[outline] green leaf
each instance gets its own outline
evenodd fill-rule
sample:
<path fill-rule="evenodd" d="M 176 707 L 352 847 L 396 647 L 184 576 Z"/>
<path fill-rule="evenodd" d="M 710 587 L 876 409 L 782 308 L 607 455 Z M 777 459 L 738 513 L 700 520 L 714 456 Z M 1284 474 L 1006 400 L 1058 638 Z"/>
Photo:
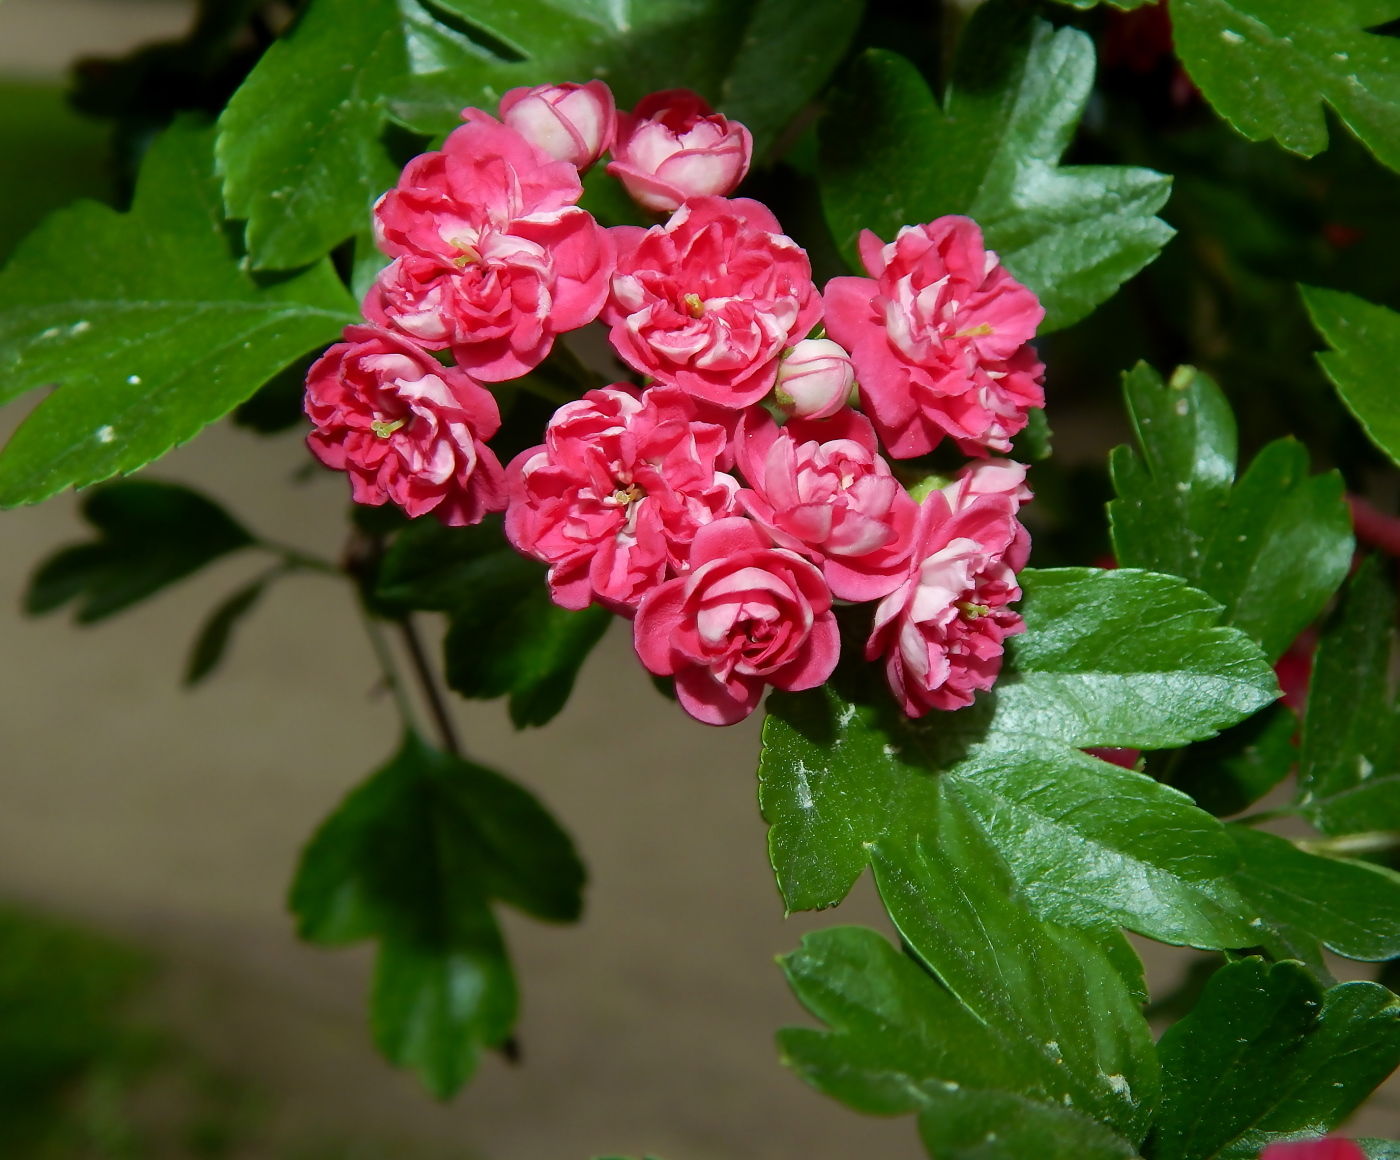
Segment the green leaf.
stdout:
<path fill-rule="evenodd" d="M 129 480 L 106 485 L 87 494 L 82 505 L 83 518 L 98 531 L 98 539 L 62 549 L 37 568 L 25 596 L 25 609 L 31 616 L 49 612 L 71 601 L 78 601 L 76 621 L 90 624 L 130 607 L 228 553 L 254 545 L 254 537 L 215 502 L 183 486 L 147 480 Z"/>
<path fill-rule="evenodd" d="M 860 269 L 855 247 L 861 229 L 870 229 L 888 242 L 905 225 L 928 222 L 948 213 L 974 217 L 1011 273 L 1037 293 L 1048 312 L 1041 333 L 1063 328 L 1085 316 L 1154 258 L 1174 231 L 1154 215 L 1170 195 L 1171 178 L 1147 169 L 1117 166 L 1059 166 L 1094 86 L 1095 58 L 1091 38 L 1072 28 L 1055 29 L 1008 4 L 989 3 L 976 11 L 962 37 L 950 87 L 941 107 L 912 63 L 894 53 L 873 49 L 858 57 L 830 100 L 831 113 L 821 122 L 821 186 L 824 209 L 834 237 L 854 269 Z"/>
<path fill-rule="evenodd" d="M 1400 875 L 1386 868 L 1362 861 L 1314 855 L 1299 849 L 1291 841 L 1241 825 L 1227 827 L 1243 856 L 1243 866 L 1233 879 L 1239 890 L 1269 924 L 1284 932 L 1295 931 L 1345 957 L 1365 961 L 1382 961 L 1400 956 Z"/>
<path fill-rule="evenodd" d="M 493 517 L 473 528 L 445 528 L 431 520 L 418 521 L 396 538 L 381 571 L 378 597 L 390 607 L 448 611 L 451 623 L 444 644 L 446 681 L 465 697 L 489 699 L 509 694 L 509 711 L 516 728 L 547 723 L 565 706 L 581 665 L 613 619 L 609 611 L 596 606 L 575 612 L 557 607 L 549 597 L 543 565 L 518 555 L 504 540 L 499 518 Z"/>
<path fill-rule="evenodd" d="M 303 938 L 330 946 L 374 938 L 381 944 L 371 1002 L 372 1025 L 379 1048 L 393 1063 L 412 1068 L 435 1095 L 447 1099 L 471 1076 L 480 1047 L 504 1043 L 516 1018 L 517 989 L 490 901 L 505 901 L 538 918 L 563 923 L 578 919 L 585 874 L 568 837 L 532 795 L 495 772 L 431 748 L 409 732 L 398 754 L 352 793 L 319 830 L 305 850 L 289 898 Z"/>
<path fill-rule="evenodd" d="M 1290 438 L 1266 445 L 1237 483 L 1235 420 L 1221 390 L 1206 376 L 1189 367 L 1179 367 L 1167 384 L 1144 362 L 1124 375 L 1124 393 L 1139 449 L 1122 446 L 1114 450 L 1110 463 L 1118 498 L 1109 504 L 1115 553 L 1120 564 L 1179 575 L 1224 604 L 1223 623 L 1242 629 L 1260 643 L 1271 661 L 1281 656 L 1302 629 L 1318 615 L 1347 574 L 1354 546 L 1342 479 L 1336 471 L 1309 477 L 1307 450 Z"/>
<path fill-rule="evenodd" d="M 1344 4 L 1299 5 L 1289 0 L 1172 0 L 1171 11 L 1175 49 L 1191 77 L 1217 111 L 1247 138 L 1258 141 L 1273 137 L 1285 148 L 1309 158 L 1327 147 L 1328 134 L 1322 106 L 1328 104 L 1385 165 L 1400 170 L 1400 71 L 1394 39 L 1367 31 L 1400 17 L 1400 4 L 1393 0 L 1353 0 Z"/>
<path fill-rule="evenodd" d="M 1395 397 L 1392 369 L 1400 358 L 1400 314 L 1355 296 L 1332 290 L 1300 286 L 1303 301 L 1314 325 L 1333 350 L 1316 355 L 1322 370 L 1335 386 L 1343 402 L 1361 424 L 1373 442 L 1400 465 L 1400 404 Z"/>
<path fill-rule="evenodd" d="M 40 386 L 59 385 L 21 425 L 0 457 L 0 506 L 40 501 L 70 485 L 81 486 L 138 468 L 193 436 L 253 394 L 265 382 L 308 350 L 332 341 L 358 313 L 327 262 L 263 287 L 244 270 L 225 232 L 210 154 L 212 133 L 187 121 L 178 123 L 155 142 L 146 158 L 130 214 L 85 200 L 55 213 L 21 244 L 0 277 L 0 403 Z"/>
<path fill-rule="evenodd" d="M 750 116 L 760 150 L 810 100 L 842 53 L 864 6 L 851 0 L 817 0 L 798 6 L 790 0 L 595 0 L 570 4 L 541 0 L 316 0 L 291 32 L 269 49 L 221 116 L 218 154 L 230 216 L 248 219 L 247 244 L 255 268 L 286 268 L 312 261 L 349 236 L 365 231 L 370 204 L 396 180 L 398 168 L 384 141 L 386 126 L 399 125 L 432 137 L 452 130 L 464 105 L 494 111 L 502 94 L 516 86 L 607 78 L 624 108 L 651 90 L 687 86 L 724 100 L 737 117 Z"/>
<path fill-rule="evenodd" d="M 926 974 L 874 932 L 857 927 L 829 929 L 806 937 L 801 950 L 781 960 L 797 997 L 831 1032 L 788 1029 L 779 1035 L 786 1062 L 811 1084 L 860 1110 L 884 1115 L 925 1109 L 930 1098 L 952 1088 L 1018 1096 L 1042 1106 L 1054 1105 L 1107 1125 L 1097 1135 L 1120 1149 L 1114 1131 L 1136 1143 L 1147 1133 L 1158 1094 L 1158 1073 L 1146 1020 L 1114 965 L 1091 937 L 1038 920 L 1023 900 L 1005 863 L 967 807 L 950 794 L 917 840 L 879 844 L 873 858 L 881 895 L 910 954 L 928 969 Z M 929 1115 L 926 1131 L 938 1131 L 937 1116 Z"/>
<path fill-rule="evenodd" d="M 1394 645 L 1395 595 L 1379 559 L 1373 556 L 1352 578 L 1343 601 L 1326 626 L 1314 662 L 1299 758 L 1298 800 L 1315 826 L 1329 834 L 1400 829 L 1400 719 L 1390 687 L 1390 665 Z"/>
<path fill-rule="evenodd" d="M 791 119 L 820 89 L 840 61 L 863 15 L 864 4 L 845 0 L 757 0 L 722 88 L 721 111 L 744 124 L 754 136 L 754 156 L 761 159 Z"/>
<path fill-rule="evenodd" d="M 863 666 L 819 690 L 770 696 L 760 767 L 760 799 L 770 829 L 770 856 L 789 909 L 818 909 L 840 903 L 869 857 L 871 843 L 917 832 L 948 790 L 955 790 L 981 819 L 1027 895 L 1050 919 L 1085 928 L 1119 924 L 1164 941 L 1219 947 L 1250 945 L 1247 909 L 1224 880 L 1238 867 L 1238 855 L 1218 822 L 1173 789 L 1079 751 L 1086 746 L 1149 747 L 1162 737 L 1197 738 L 1232 724 L 1276 695 L 1272 673 L 1254 645 L 1236 630 L 1214 627 L 1219 608 L 1174 578 L 1129 571 L 1027 570 L 1021 574 L 1027 632 L 1009 642 L 1006 664 L 996 689 L 969 709 L 910 720 L 894 705 L 873 671 Z"/>
<path fill-rule="evenodd" d="M 1354 1141 L 1360 1146 L 1368 1160 L 1400 1160 L 1400 1141 L 1374 1138 L 1359 1138 Z"/>
<path fill-rule="evenodd" d="M 1293 739 L 1298 727 L 1298 718 L 1281 700 L 1214 738 L 1179 749 L 1150 756 L 1146 772 L 1189 795 L 1200 807 L 1217 816 L 1224 817 L 1240 813 L 1265 796 L 1292 771 L 1298 753 Z"/>
<path fill-rule="evenodd" d="M 200 630 L 190 652 L 183 681 L 186 686 L 193 686 L 200 683 L 214 671 L 222 661 L 234 628 L 254 607 L 265 591 L 270 578 L 264 575 L 236 591 L 212 611 Z"/>
<path fill-rule="evenodd" d="M 1109 6 L 1121 10 L 1131 10 L 1159 2 L 1159 0 L 1104 0 Z M 1101 0 L 1060 0 L 1061 3 L 1083 10 L 1087 10 L 1096 6 Z"/>
<path fill-rule="evenodd" d="M 1343 983 L 1326 991 L 1296 962 L 1267 963 L 1257 957 L 1226 964 L 1211 978 L 1196 1009 L 1165 1032 L 1158 1046 L 1162 1065 L 1162 1101 L 1155 1135 L 1154 1160 L 1206 1160 L 1210 1157 L 1252 1157 L 1271 1140 L 1297 1134 L 1322 1135 L 1346 1117 L 1400 1061 L 1400 1001 L 1382 986 L 1366 982 Z"/>
<path fill-rule="evenodd" d="M 1128 1160 L 1137 1154 L 1130 1143 L 1099 1123 L 1078 1112 L 1009 1093 L 959 1089 L 927 1090 L 919 1124 L 921 1138 L 930 1156 L 938 1160 L 1060 1160 Z"/>

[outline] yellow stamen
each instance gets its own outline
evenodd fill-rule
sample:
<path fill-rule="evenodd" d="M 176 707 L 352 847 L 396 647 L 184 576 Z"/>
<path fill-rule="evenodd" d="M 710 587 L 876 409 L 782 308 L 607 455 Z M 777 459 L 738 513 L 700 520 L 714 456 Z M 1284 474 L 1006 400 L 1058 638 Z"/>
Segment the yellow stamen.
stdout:
<path fill-rule="evenodd" d="M 453 239 L 452 244 L 462 252 L 453 260 L 453 264 L 463 268 L 471 264 L 480 263 L 482 259 L 480 254 L 473 245 L 460 239 Z"/>
<path fill-rule="evenodd" d="M 965 615 L 974 620 L 981 616 L 988 615 L 991 611 L 990 606 L 963 601 L 959 601 L 954 603 Z"/>
<path fill-rule="evenodd" d="M 689 293 L 684 296 L 684 301 L 687 307 L 687 311 L 691 317 L 698 320 L 703 317 L 705 311 L 705 307 L 703 302 L 699 295 L 694 293 Z"/>
<path fill-rule="evenodd" d="M 994 328 L 989 324 L 984 322 L 968 329 L 956 333 L 953 337 L 975 337 L 991 335 L 995 333 Z"/>
<path fill-rule="evenodd" d="M 381 439 L 387 439 L 395 432 L 404 426 L 407 420 L 403 419 L 388 421 L 376 419 L 372 421 L 371 428 L 374 434 Z"/>

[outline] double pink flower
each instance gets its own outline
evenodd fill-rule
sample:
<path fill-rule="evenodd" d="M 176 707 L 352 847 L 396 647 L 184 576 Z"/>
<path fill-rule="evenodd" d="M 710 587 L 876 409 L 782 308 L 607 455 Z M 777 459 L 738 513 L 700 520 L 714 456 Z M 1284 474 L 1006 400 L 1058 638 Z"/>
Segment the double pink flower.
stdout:
<path fill-rule="evenodd" d="M 870 277 L 837 277 L 826 286 L 826 325 L 831 336 L 851 351 L 860 383 L 860 397 L 892 457 L 907 458 L 927 454 L 948 434 L 969 454 L 1010 450 L 1010 438 L 1025 426 L 1029 409 L 1043 405 L 1043 366 L 1030 342 L 1044 313 L 1035 295 L 1015 280 L 984 245 L 979 227 L 969 218 L 948 215 L 928 225 L 903 227 L 894 242 L 885 245 L 869 230 L 860 235 L 860 253 Z"/>
<path fill-rule="evenodd" d="M 575 205 L 583 190 L 574 164 L 555 160 L 515 131 L 478 110 L 468 109 L 466 124 L 450 133 L 441 151 L 422 154 L 406 166 L 399 182 L 374 208 L 376 240 L 394 261 L 381 272 L 363 307 L 369 319 L 432 350 L 450 349 L 458 364 L 483 381 L 503 381 L 524 375 L 546 357 L 557 334 L 580 327 L 596 317 L 606 297 L 614 262 L 612 238 L 587 212 Z"/>

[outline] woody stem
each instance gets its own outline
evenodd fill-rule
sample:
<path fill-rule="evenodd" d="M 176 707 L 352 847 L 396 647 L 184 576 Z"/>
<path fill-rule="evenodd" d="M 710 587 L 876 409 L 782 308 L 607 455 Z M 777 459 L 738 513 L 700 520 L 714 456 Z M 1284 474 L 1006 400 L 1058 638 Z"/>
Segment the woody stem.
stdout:
<path fill-rule="evenodd" d="M 417 678 L 421 691 L 447 752 L 459 757 L 463 756 L 461 745 L 440 688 L 418 632 L 410 616 L 406 614 L 398 623 L 414 673 Z"/>

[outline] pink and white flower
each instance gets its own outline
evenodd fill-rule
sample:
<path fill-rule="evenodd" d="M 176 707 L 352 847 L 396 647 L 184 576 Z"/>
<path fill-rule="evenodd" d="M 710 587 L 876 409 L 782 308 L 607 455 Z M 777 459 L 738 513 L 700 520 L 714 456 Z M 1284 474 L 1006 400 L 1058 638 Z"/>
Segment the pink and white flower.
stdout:
<path fill-rule="evenodd" d="M 394 259 L 382 272 L 363 303 L 367 318 L 431 350 L 450 348 L 457 363 L 482 381 L 501 381 L 521 376 L 546 358 L 556 335 L 592 322 L 606 298 L 614 261 L 612 239 L 590 214 L 574 204 L 583 192 L 575 166 L 556 160 L 480 110 L 467 109 L 467 123 L 450 133 L 441 151 L 421 154 L 406 166 L 396 188 L 383 195 L 373 213 L 379 247 Z"/>
<path fill-rule="evenodd" d="M 615 384 L 560 407 L 546 429 L 544 444 L 519 454 L 508 467 L 511 497 L 505 532 L 516 549 L 550 565 L 549 582 L 554 601 L 565 608 L 580 609 L 596 600 L 629 616 L 649 590 L 687 569 L 691 542 L 701 527 L 736 512 L 738 481 L 716 467 L 725 455 L 727 439 L 724 427 L 705 421 L 697 402 L 675 387 L 654 387 L 642 393 L 625 384 Z"/>
<path fill-rule="evenodd" d="M 772 212 L 754 200 L 707 197 L 688 201 L 664 227 L 613 227 L 619 258 L 602 318 L 611 328 L 610 340 L 624 362 L 644 374 L 725 407 L 740 409 L 761 400 L 773 387 L 781 353 L 807 334 L 821 316 L 822 302 L 811 280 L 811 268 L 805 251 L 783 234 Z"/>
<path fill-rule="evenodd" d="M 614 98 L 608 86 L 599 79 L 584 84 L 570 83 L 515 88 L 507 92 L 500 101 L 499 110 L 502 122 L 554 159 L 571 164 L 585 171 L 611 146 L 615 135 L 616 117 Z"/>
<path fill-rule="evenodd" d="M 902 583 L 878 605 L 866 652 L 868 661 L 884 655 L 887 678 L 896 698 L 911 717 L 923 716 L 929 709 L 952 710 L 972 704 L 976 690 L 990 690 L 1000 671 L 1006 637 L 1025 631 L 1022 618 L 1007 606 L 1021 597 L 1015 574 L 1026 564 L 1030 540 L 1016 517 L 1024 485 L 1024 467 L 1005 461 L 993 462 L 992 473 L 977 474 L 981 464 L 963 471 L 953 483 L 928 495 L 921 506 L 908 571 Z"/>
<path fill-rule="evenodd" d="M 780 429 L 766 411 L 758 407 L 746 412 L 736 442 L 736 463 L 749 486 L 739 494 L 745 510 L 768 532 L 776 544 L 804 555 L 820 566 L 835 597 L 864 602 L 886 596 L 905 579 L 919 508 L 879 454 L 875 431 L 867 418 L 848 408 L 829 419 L 793 419 Z"/>
<path fill-rule="evenodd" d="M 655 675 L 674 677 L 677 698 L 689 714 L 708 724 L 729 725 L 745 718 L 756 708 L 767 684 L 786 691 L 817 687 L 831 675 L 839 656 L 840 641 L 827 586 L 816 566 L 795 553 L 773 546 L 752 521 L 733 516 L 698 529 L 691 550 L 689 573 L 658 586 L 643 599 L 634 624 L 634 646 L 644 666 Z"/>
<path fill-rule="evenodd" d="M 809 339 L 799 340 L 780 360 L 775 383 L 775 402 L 790 417 L 815 419 L 830 418 L 848 405 L 856 380 L 854 366 L 848 353 L 837 343 L 829 339 Z"/>
<path fill-rule="evenodd" d="M 503 510 L 506 504 L 505 476 L 495 454 L 484 444 L 500 427 L 499 411 L 492 394 L 460 369 L 444 367 L 412 343 L 370 325 L 347 326 L 344 342 L 334 345 L 309 370 L 304 407 L 315 428 L 308 436 L 309 448 L 326 466 L 349 473 L 354 502 L 367 505 L 398 504 L 411 519 L 430 512 L 447 525 L 476 524 L 487 512 Z"/>
<path fill-rule="evenodd" d="M 735 189 L 748 171 L 752 156 L 752 138 L 747 128 L 714 112 L 705 99 L 689 89 L 676 89 L 652 93 L 641 101 L 631 113 L 617 114 L 617 135 L 607 172 L 619 178 L 633 198 L 645 208 L 661 213 L 674 211 L 690 198 L 727 195 Z"/>
<path fill-rule="evenodd" d="M 832 337 L 851 351 L 860 382 L 860 397 L 892 456 L 903 459 L 926 454 L 948 434 L 969 454 L 1009 450 L 1011 437 L 1025 426 L 1029 409 L 1043 405 L 1043 367 L 1030 341 L 1045 314 L 1035 295 L 1007 272 L 993 252 L 984 249 L 981 231 L 969 217 L 947 216 L 927 225 L 903 227 L 894 242 L 886 245 L 868 230 L 860 238 L 861 257 L 871 278 L 837 277 L 826 286 L 826 326 Z"/>

